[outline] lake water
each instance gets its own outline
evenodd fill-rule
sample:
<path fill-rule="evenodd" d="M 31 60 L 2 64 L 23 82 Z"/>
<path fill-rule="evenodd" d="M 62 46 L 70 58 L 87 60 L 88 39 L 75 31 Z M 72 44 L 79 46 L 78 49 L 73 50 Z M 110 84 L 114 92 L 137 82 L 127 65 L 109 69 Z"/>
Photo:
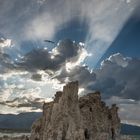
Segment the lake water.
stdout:
<path fill-rule="evenodd" d="M 6 136 L 11 137 L 19 137 L 25 135 L 26 136 L 30 136 L 30 133 L 19 133 L 15 132 L 9 133 L 0 132 L 0 137 Z"/>

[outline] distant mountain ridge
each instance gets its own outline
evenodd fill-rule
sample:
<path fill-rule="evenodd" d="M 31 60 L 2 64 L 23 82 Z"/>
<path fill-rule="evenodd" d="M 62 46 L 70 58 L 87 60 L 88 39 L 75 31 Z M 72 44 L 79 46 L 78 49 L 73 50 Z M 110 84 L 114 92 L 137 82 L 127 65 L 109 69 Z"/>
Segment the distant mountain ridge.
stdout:
<path fill-rule="evenodd" d="M 22 113 L 17 115 L 11 114 L 0 114 L 0 129 L 6 129 L 11 130 L 9 129 L 14 130 L 12 129 L 17 130 L 30 130 L 33 122 L 38 118 L 40 117 L 42 113 L 40 112 L 33 112 L 29 113 Z"/>
<path fill-rule="evenodd" d="M 121 127 L 121 134 L 128 135 L 140 135 L 140 127 L 139 126 L 135 126 L 126 124 L 122 124 Z"/>

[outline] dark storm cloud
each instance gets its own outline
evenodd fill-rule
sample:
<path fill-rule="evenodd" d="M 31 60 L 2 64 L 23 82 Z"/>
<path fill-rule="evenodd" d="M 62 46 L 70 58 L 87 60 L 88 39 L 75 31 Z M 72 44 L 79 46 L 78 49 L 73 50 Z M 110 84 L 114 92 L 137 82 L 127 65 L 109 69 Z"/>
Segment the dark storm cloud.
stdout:
<path fill-rule="evenodd" d="M 55 48 L 50 52 L 49 53 L 47 49 L 44 49 L 34 50 L 25 55 L 23 59 L 19 60 L 19 64 L 18 62 L 17 65 L 21 70 L 27 70 L 31 72 L 36 72 L 39 70 L 43 70 L 50 75 L 50 73 L 52 73 L 51 75 L 53 79 L 57 79 L 58 80 L 62 83 L 65 83 L 69 81 L 74 81 L 78 80 L 81 88 L 86 88 L 84 89 L 88 90 L 87 87 L 91 85 L 95 81 L 96 77 L 94 73 L 89 71 L 88 67 L 86 66 L 80 66 L 80 64 L 74 64 L 78 62 L 80 57 L 84 57 L 82 59 L 86 57 L 87 55 L 88 54 L 82 52 L 86 52 L 83 45 L 81 44 L 77 44 L 67 39 L 66 40 L 60 41 L 57 46 L 56 48 Z M 41 74 L 33 74 L 31 78 L 32 80 L 39 81 L 41 80 L 42 76 Z M 79 60 L 82 62 L 84 61 Z"/>
<path fill-rule="evenodd" d="M 129 99 L 140 100 L 140 94 L 139 96 L 140 86 L 139 87 L 140 79 L 140 75 L 139 71 L 140 67 L 140 60 L 136 59 L 132 59 L 123 57 L 121 54 L 116 54 L 114 55 L 113 55 L 108 59 L 103 62 L 102 65 L 101 69 L 100 69 L 94 73 L 96 73 L 96 81 L 92 86 L 88 87 L 95 90 L 99 90 L 103 92 L 103 96 L 106 98 L 113 96 L 116 96 Z"/>
<path fill-rule="evenodd" d="M 42 77 L 40 74 L 33 74 L 31 77 L 32 80 L 37 81 L 41 81 Z"/>
<path fill-rule="evenodd" d="M 70 81 L 77 81 L 77 80 L 79 81 L 79 85 L 80 87 L 86 89 L 84 90 L 89 90 L 86 88 L 90 85 L 92 85 L 96 78 L 96 75 L 92 72 L 89 71 L 88 67 L 84 66 L 77 66 L 75 67 L 69 71 L 68 71 L 64 68 L 62 69 L 58 76 L 54 77 L 56 78 L 62 82 L 63 83 Z"/>
<path fill-rule="evenodd" d="M 14 63 L 9 55 L 5 53 L 0 52 L 0 73 L 3 74 L 1 73 L 6 73 L 13 69 L 14 69 Z"/>
<path fill-rule="evenodd" d="M 78 80 L 81 88 L 83 88 L 87 91 L 84 92 L 90 92 L 94 90 L 98 90 L 102 92 L 104 98 L 109 98 L 113 96 L 116 96 L 129 99 L 140 100 L 140 94 L 139 96 L 140 86 L 139 87 L 140 79 L 140 75 L 139 71 L 140 67 L 140 60 L 138 59 L 127 58 L 120 54 L 116 54 L 111 56 L 107 59 L 103 61 L 100 69 L 93 70 L 92 72 L 85 66 L 75 64 L 79 59 L 82 55 L 83 51 L 86 51 L 84 47 L 69 40 L 64 40 L 59 42 L 57 46 L 50 52 L 46 49 L 33 50 L 25 55 L 22 59 L 18 60 L 16 63 L 12 61 L 9 55 L 0 53 L 1 62 L 0 63 L 1 69 L 1 73 L 7 72 L 11 70 L 22 71 L 26 70 L 26 71 L 30 72 L 32 76 L 30 78 L 35 81 L 42 81 L 42 76 L 37 70 L 42 70 L 48 74 L 49 74 L 51 78 L 59 80 L 61 83 L 65 83 L 69 81 L 73 81 Z"/>
<path fill-rule="evenodd" d="M 83 47 L 72 42 L 73 41 L 67 40 L 65 40 L 60 42 L 59 43 L 56 48 L 55 48 L 50 52 L 49 53 L 47 49 L 41 49 L 33 50 L 25 55 L 23 59 L 19 60 L 19 62 L 17 64 L 18 67 L 24 69 L 25 69 L 29 71 L 46 70 L 52 70 L 50 71 L 54 72 L 58 70 L 64 65 L 68 62 L 74 62 L 78 60 L 80 55 L 82 52 Z"/>
<path fill-rule="evenodd" d="M 44 70 L 48 68 L 52 69 L 53 67 L 50 56 L 51 56 L 47 50 L 41 49 L 37 49 L 39 50 L 33 50 L 24 56 L 25 57 L 21 60 L 19 61 L 21 62 L 17 63 L 17 65 L 24 69 L 31 71 L 36 70 Z"/>
<path fill-rule="evenodd" d="M 78 45 L 69 40 L 64 40 L 59 43 L 57 47 L 52 50 L 54 51 L 48 52 L 48 50 L 42 49 L 38 50 L 34 50 L 25 55 L 24 57 L 18 65 L 18 66 L 24 70 L 25 69 L 31 72 L 34 71 L 34 72 L 38 70 L 45 70 L 46 72 L 47 73 L 51 71 L 51 77 L 56 79 L 60 81 L 61 83 L 65 83 L 69 81 L 73 81 L 78 80 L 81 88 L 85 88 L 86 92 L 90 92 L 94 90 L 98 90 L 102 92 L 104 98 L 109 98 L 113 96 L 116 96 L 129 99 L 129 98 L 137 100 L 140 100 L 140 94 L 139 96 L 140 86 L 139 87 L 140 79 L 140 75 L 139 71 L 140 67 L 140 60 L 136 59 L 128 58 L 120 54 L 116 54 L 109 57 L 109 58 L 102 62 L 102 65 L 100 69 L 93 70 L 93 72 L 88 71 L 90 70 L 86 66 L 74 65 L 73 63 L 77 62 L 81 54 L 81 52 L 82 46 Z M 41 79 L 41 75 L 39 74 L 33 74 L 32 79 L 38 81 L 42 80 Z"/>

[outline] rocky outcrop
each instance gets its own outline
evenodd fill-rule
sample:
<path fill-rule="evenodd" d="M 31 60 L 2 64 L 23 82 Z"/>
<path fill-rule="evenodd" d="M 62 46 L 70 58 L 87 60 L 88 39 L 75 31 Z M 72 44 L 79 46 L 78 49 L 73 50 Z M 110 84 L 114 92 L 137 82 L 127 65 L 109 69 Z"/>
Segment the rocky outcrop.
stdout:
<path fill-rule="evenodd" d="M 101 96 L 99 92 L 93 93 L 88 94 L 78 99 L 78 82 L 72 82 L 63 87 L 63 92 L 58 92 L 56 93 L 54 101 L 49 103 L 45 103 L 43 107 L 43 113 L 42 117 L 35 122 L 32 127 L 32 130 L 30 140 L 119 140 L 120 124 L 120 120 L 117 113 L 118 108 L 114 105 L 113 104 L 111 108 L 107 107 L 103 101 L 101 101 Z"/>

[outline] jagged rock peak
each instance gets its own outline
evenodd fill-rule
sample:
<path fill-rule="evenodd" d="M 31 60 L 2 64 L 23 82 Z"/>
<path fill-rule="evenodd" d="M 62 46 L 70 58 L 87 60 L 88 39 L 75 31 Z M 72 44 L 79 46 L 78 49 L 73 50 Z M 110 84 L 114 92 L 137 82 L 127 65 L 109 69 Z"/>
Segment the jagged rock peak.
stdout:
<path fill-rule="evenodd" d="M 101 101 L 101 97 L 100 92 L 91 93 L 83 96 L 78 99 L 78 81 L 69 83 L 65 86 L 64 87 L 62 92 L 57 92 L 53 101 L 49 103 L 45 103 L 43 107 L 43 113 L 42 117 L 35 122 L 32 127 L 32 130 L 30 140 L 120 140 L 119 136 L 120 132 L 120 120 L 117 113 L 118 109 L 116 105 L 113 105 L 111 108 L 107 107 L 103 101 Z"/>

